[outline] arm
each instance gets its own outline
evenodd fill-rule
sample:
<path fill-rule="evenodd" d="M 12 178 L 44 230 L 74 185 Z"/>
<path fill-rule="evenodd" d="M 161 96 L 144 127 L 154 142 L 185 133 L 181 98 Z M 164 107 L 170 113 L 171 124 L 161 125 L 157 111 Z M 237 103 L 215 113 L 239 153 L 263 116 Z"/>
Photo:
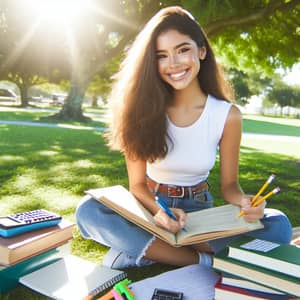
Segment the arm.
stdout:
<path fill-rule="evenodd" d="M 251 199 L 254 195 L 245 195 L 239 184 L 238 174 L 239 170 L 239 155 L 241 138 L 242 128 L 242 114 L 236 106 L 232 106 L 228 115 L 220 143 L 220 162 L 221 184 L 221 189 L 222 197 L 228 202 L 232 204 L 238 205 L 245 211 L 246 215 L 245 217 L 247 221 L 250 221 L 258 219 L 262 217 L 265 204 L 263 204 L 255 208 L 250 207 Z"/>
<path fill-rule="evenodd" d="M 162 227 L 169 231 L 174 233 L 180 230 L 185 224 L 186 214 L 180 209 L 171 209 L 175 214 L 178 220 L 176 221 L 172 219 L 156 204 L 154 195 L 149 189 L 147 184 L 146 175 L 146 161 L 138 160 L 134 160 L 125 155 L 128 176 L 129 180 L 129 190 L 142 204 L 146 208 L 154 215 L 154 219 L 157 224 Z"/>
<path fill-rule="evenodd" d="M 128 156 L 125 156 L 128 175 L 129 183 L 129 190 L 143 205 L 146 208 L 154 215 L 159 211 L 159 207 L 156 205 L 154 196 L 147 186 L 146 173 L 146 161 L 130 159 Z"/>

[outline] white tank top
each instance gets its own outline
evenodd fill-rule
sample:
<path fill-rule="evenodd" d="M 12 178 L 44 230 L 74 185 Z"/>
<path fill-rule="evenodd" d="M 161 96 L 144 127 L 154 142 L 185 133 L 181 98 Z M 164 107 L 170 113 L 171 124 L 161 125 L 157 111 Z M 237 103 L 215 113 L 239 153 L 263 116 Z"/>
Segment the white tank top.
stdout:
<path fill-rule="evenodd" d="M 173 142 L 173 147 L 169 140 L 168 143 L 169 151 L 165 158 L 151 163 L 147 162 L 147 175 L 157 182 L 165 184 L 170 184 L 182 186 L 191 186 L 207 179 L 210 171 L 215 163 L 219 143 L 221 139 L 227 116 L 232 104 L 225 101 L 218 100 L 209 94 L 205 106 L 200 117 L 192 125 L 185 127 L 179 127 L 175 125 L 167 118 L 168 126 L 168 133 Z"/>

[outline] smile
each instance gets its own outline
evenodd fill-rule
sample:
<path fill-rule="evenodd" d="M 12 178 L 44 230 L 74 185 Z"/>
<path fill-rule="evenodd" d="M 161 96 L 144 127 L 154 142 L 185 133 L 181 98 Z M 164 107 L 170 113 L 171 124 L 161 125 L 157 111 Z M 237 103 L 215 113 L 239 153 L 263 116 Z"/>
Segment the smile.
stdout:
<path fill-rule="evenodd" d="M 182 71 L 178 73 L 169 74 L 169 77 L 172 79 L 176 80 L 180 79 L 185 76 L 185 75 L 188 71 L 189 70 L 186 70 Z"/>

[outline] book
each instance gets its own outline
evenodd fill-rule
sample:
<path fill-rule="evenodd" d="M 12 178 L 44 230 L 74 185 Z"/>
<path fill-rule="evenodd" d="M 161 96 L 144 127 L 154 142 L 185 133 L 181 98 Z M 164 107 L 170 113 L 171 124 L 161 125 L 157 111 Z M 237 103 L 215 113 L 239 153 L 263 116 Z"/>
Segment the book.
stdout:
<path fill-rule="evenodd" d="M 243 237 L 228 244 L 229 248 L 228 256 L 233 258 L 263 267 L 272 270 L 300 278 L 300 248 L 293 245 L 287 244 L 281 244 L 248 237 Z"/>
<path fill-rule="evenodd" d="M 101 266 L 73 255 L 67 255 L 59 260 L 22 277 L 19 280 L 21 284 L 51 298 L 58 299 L 69 300 L 83 299 L 88 296 L 95 296 L 120 281 L 127 277 L 127 274 L 123 271 Z"/>
<path fill-rule="evenodd" d="M 258 292 L 253 290 L 249 290 L 238 288 L 239 287 L 230 288 L 226 286 L 220 284 L 215 286 L 215 296 L 214 300 L 251 300 L 257 299 L 257 300 L 261 299 L 272 300 L 297 300 L 298 298 L 291 297 L 288 295 L 284 294 L 280 295 L 276 294 L 262 292 Z"/>
<path fill-rule="evenodd" d="M 0 265 L 10 266 L 19 262 L 23 260 L 31 257 L 43 252 L 61 245 L 65 243 L 73 237 L 72 233 L 74 224 L 66 220 L 62 220 L 57 226 L 48 227 L 24 233 L 20 235 L 8 238 L 0 237 Z"/>
<path fill-rule="evenodd" d="M 258 221 L 250 223 L 246 222 L 243 218 L 238 218 L 237 215 L 240 211 L 239 207 L 230 204 L 189 213 L 188 214 L 185 231 L 182 230 L 174 234 L 156 225 L 152 215 L 128 190 L 121 186 L 117 185 L 98 189 L 93 189 L 86 191 L 86 193 L 132 222 L 154 235 L 174 246 L 188 245 L 203 242 L 210 240 L 233 235 L 255 230 L 263 227 L 262 223 Z"/>
<path fill-rule="evenodd" d="M 155 288 L 174 291 L 175 292 L 183 292 L 183 299 L 188 300 L 211 300 L 214 296 L 214 287 L 219 278 L 219 276 L 211 267 L 195 264 L 165 272 L 161 274 L 138 281 L 135 282 L 129 285 L 134 295 L 136 300 L 140 300 L 151 299 L 153 293 Z"/>
<path fill-rule="evenodd" d="M 0 271 L 0 293 L 5 293 L 11 290 L 16 287 L 19 283 L 19 278 L 22 276 L 32 272 L 38 269 L 56 261 L 62 257 L 65 253 L 65 245 L 61 246 L 57 248 L 51 249 L 42 253 L 26 259 L 19 263 L 12 265 L 14 266 L 3 267 Z"/>
<path fill-rule="evenodd" d="M 221 276 L 220 283 L 222 285 L 234 287 L 238 287 L 238 288 L 262 292 L 279 295 L 286 295 L 286 294 L 281 292 L 264 286 L 250 281 L 245 279 L 223 273 Z"/>
<path fill-rule="evenodd" d="M 224 249 L 215 255 L 213 262 L 213 267 L 217 270 L 231 274 L 259 284 L 284 293 L 295 296 L 300 297 L 300 280 L 295 277 L 271 270 L 265 268 L 228 257 L 228 249 Z"/>
<path fill-rule="evenodd" d="M 222 274 L 221 278 L 215 286 L 215 300 L 236 299 L 262 299 L 283 300 L 287 300 L 296 299 L 286 294 L 264 286 L 249 281 L 244 279 L 229 276 Z"/>

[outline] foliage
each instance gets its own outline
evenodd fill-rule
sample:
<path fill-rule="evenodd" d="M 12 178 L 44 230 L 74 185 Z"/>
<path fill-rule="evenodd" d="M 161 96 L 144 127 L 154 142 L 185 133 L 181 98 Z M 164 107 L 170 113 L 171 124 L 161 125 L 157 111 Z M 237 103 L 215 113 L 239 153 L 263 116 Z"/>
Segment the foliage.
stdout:
<path fill-rule="evenodd" d="M 268 91 L 266 98 L 269 102 L 274 103 L 278 103 L 280 107 L 289 106 L 296 107 L 300 107 L 300 87 L 292 86 L 288 85 L 281 81 L 275 81 L 273 84 L 272 88 Z"/>
<path fill-rule="evenodd" d="M 22 88 L 35 84 L 37 79 L 45 78 L 52 80 L 57 77 L 71 80 L 69 94 L 64 106 L 58 116 L 62 118 L 84 119 L 82 115 L 82 101 L 89 84 L 98 73 L 106 93 L 110 81 L 101 74 L 106 64 L 119 55 L 149 18 L 162 7 L 173 5 L 180 5 L 190 10 L 205 29 L 219 57 L 226 66 L 236 68 L 246 73 L 254 70 L 256 74 L 266 74 L 271 75 L 277 67 L 289 68 L 300 59 L 300 44 L 295 42 L 299 37 L 299 22 L 300 0 L 228 0 L 224 1 L 212 0 L 183 0 L 179 1 L 171 0 L 141 0 L 137 1 L 127 0 L 113 0 L 107 1 L 91 0 L 92 6 L 82 10 L 79 17 L 75 20 L 65 20 L 70 22 L 68 30 L 61 24 L 50 24 L 41 20 L 37 24 L 37 17 L 27 11 L 23 12 L 25 0 L 1 0 L 0 5 L 0 39 L 7 42 L 0 45 L 0 60 L 1 76 L 15 81 Z M 47 40 L 42 38 L 48 36 Z"/>
<path fill-rule="evenodd" d="M 9 80 L 17 85 L 20 91 L 22 106 L 28 106 L 28 90 L 31 86 L 49 81 L 55 81 L 59 80 L 64 76 L 68 76 L 66 71 L 63 67 L 67 65 L 57 54 L 63 49 L 59 46 L 63 44 L 60 37 L 51 27 L 52 31 L 47 33 L 48 39 L 45 39 L 45 27 L 41 24 L 33 21 L 31 17 L 18 1 L 1 1 L 0 14 L 2 13 L 3 19 L 2 27 L 0 24 L 0 40 L 2 41 L 0 49 L 0 80 Z"/>

